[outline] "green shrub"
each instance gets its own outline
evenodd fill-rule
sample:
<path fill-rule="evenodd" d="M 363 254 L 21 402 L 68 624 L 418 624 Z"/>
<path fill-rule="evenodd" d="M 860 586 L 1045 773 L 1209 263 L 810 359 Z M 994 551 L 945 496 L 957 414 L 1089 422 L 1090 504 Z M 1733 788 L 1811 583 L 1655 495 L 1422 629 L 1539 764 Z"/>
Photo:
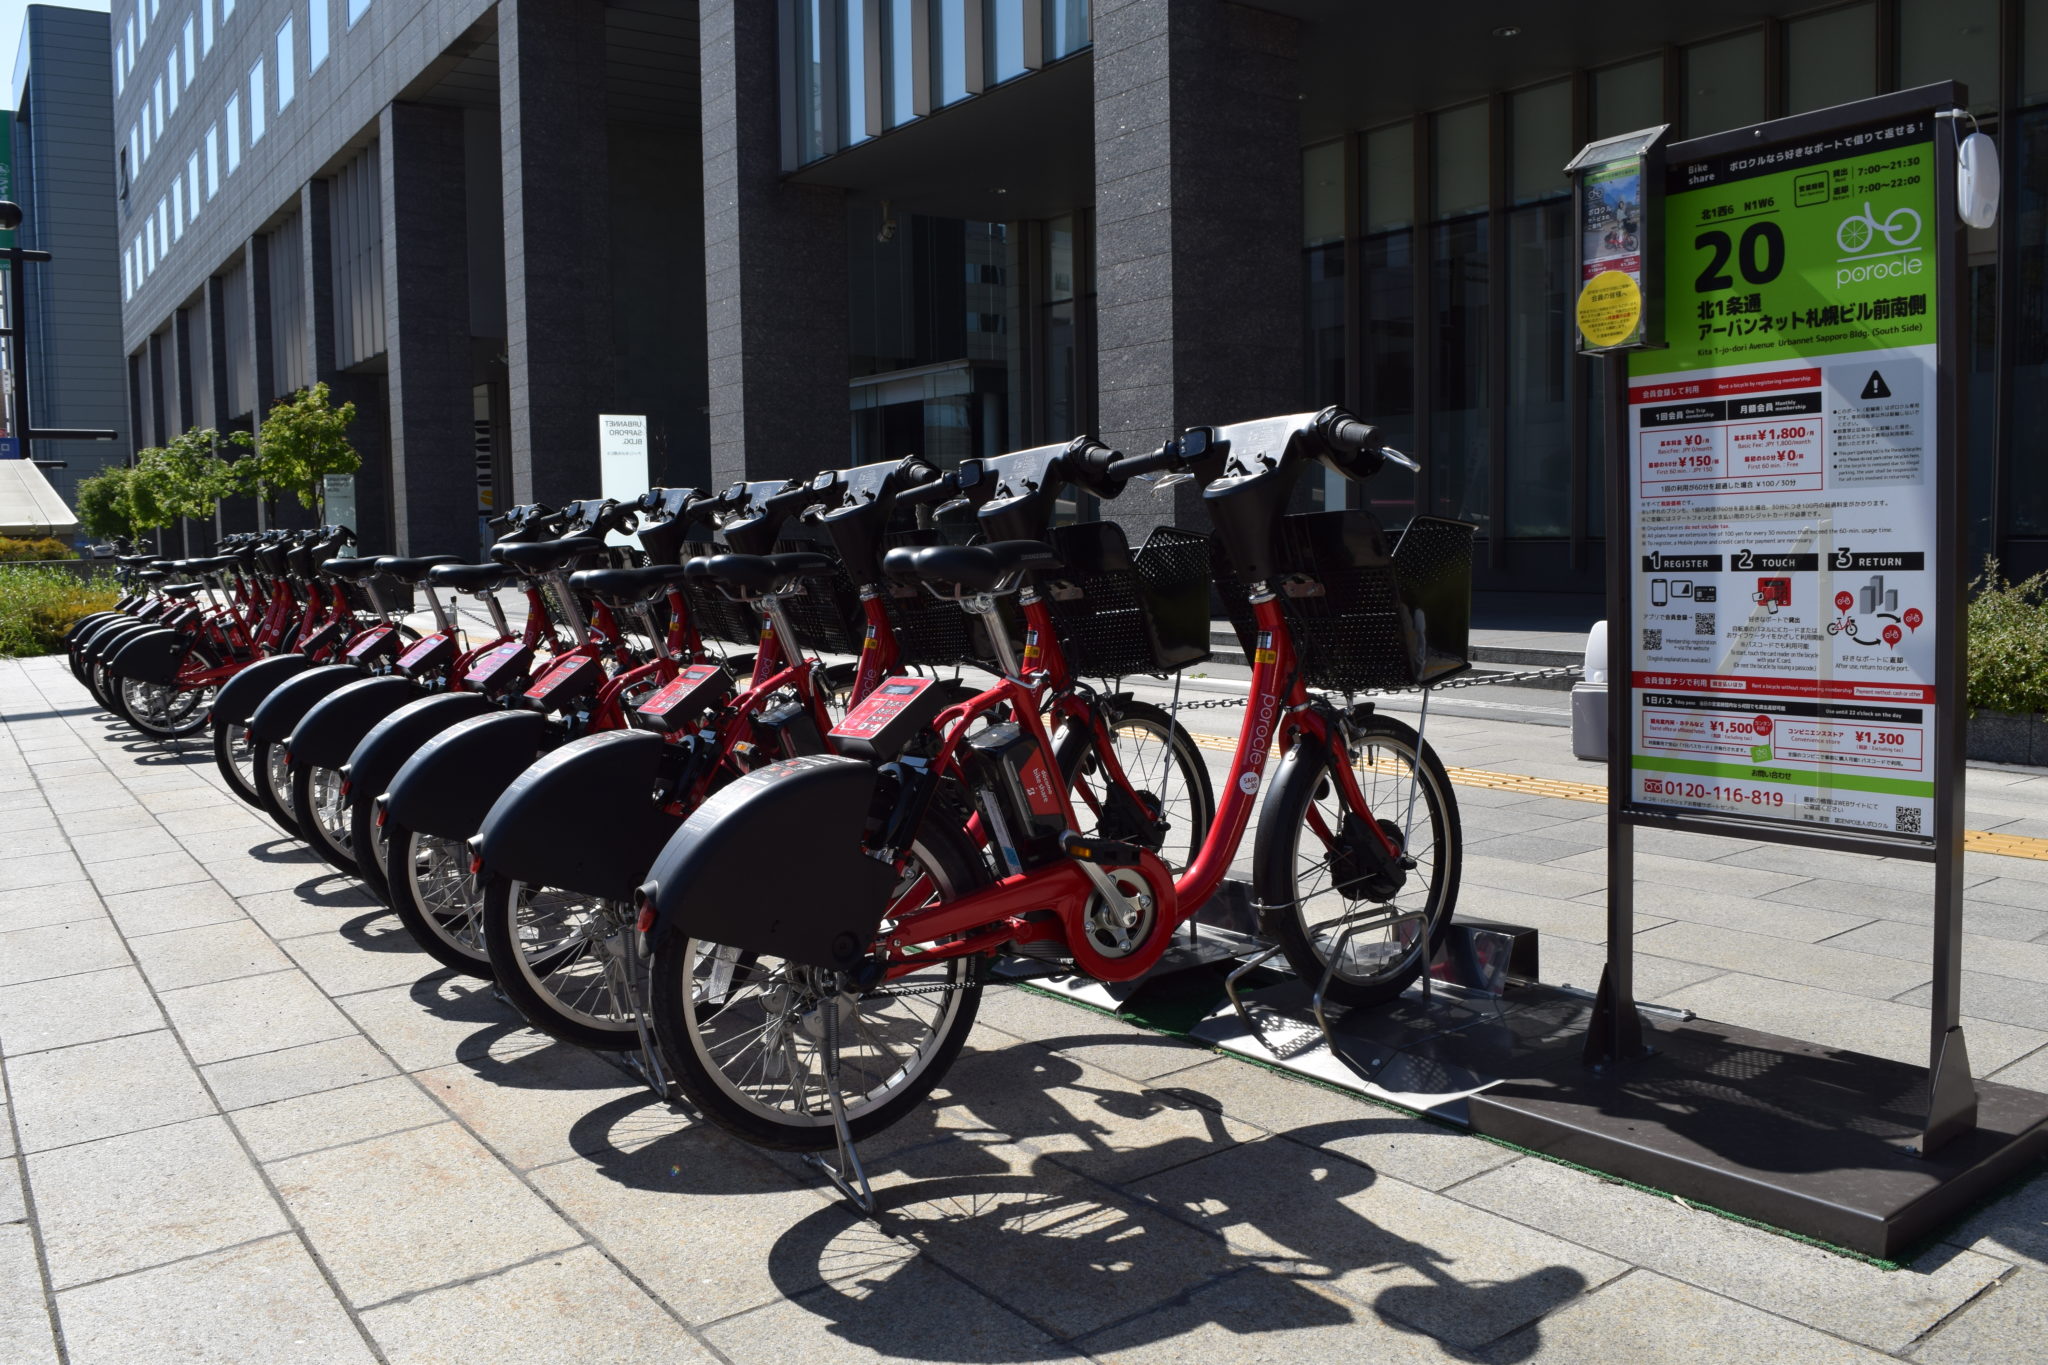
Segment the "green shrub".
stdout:
<path fill-rule="evenodd" d="M 73 623 L 89 613 L 110 609 L 121 594 L 111 573 L 96 573 L 89 581 L 68 570 L 50 567 L 0 566 L 0 657 L 23 657 L 53 653 L 63 648 L 65 635 Z"/>
<path fill-rule="evenodd" d="M 23 539 L 0 536 L 0 562 L 66 560 L 78 558 L 77 553 L 61 541 L 50 537 Z"/>
<path fill-rule="evenodd" d="M 1967 700 L 1971 711 L 1988 710 L 2023 714 L 2048 711 L 2048 572 L 2039 573 L 2015 585 L 2005 580 L 1995 559 L 1987 559 L 1982 573 L 1971 583 L 1973 594 L 1968 610 L 1968 669 Z"/>

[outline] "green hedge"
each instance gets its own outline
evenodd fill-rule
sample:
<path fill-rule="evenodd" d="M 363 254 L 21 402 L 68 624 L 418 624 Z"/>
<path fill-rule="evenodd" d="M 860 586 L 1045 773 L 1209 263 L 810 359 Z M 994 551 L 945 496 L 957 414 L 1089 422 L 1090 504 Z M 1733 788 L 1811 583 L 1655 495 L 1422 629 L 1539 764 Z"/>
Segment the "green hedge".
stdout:
<path fill-rule="evenodd" d="M 1973 594 L 1968 610 L 1968 705 L 1972 712 L 1987 710 L 2024 714 L 2048 711 L 2048 571 L 2013 585 L 2004 578 L 1996 560 L 1987 558 L 1982 574 L 1971 583 Z"/>
<path fill-rule="evenodd" d="M 111 608 L 121 593 L 111 573 L 102 571 L 87 580 L 64 568 L 0 565 L 0 657 L 21 657 L 49 654 L 62 650 L 67 630 L 81 616 Z"/>

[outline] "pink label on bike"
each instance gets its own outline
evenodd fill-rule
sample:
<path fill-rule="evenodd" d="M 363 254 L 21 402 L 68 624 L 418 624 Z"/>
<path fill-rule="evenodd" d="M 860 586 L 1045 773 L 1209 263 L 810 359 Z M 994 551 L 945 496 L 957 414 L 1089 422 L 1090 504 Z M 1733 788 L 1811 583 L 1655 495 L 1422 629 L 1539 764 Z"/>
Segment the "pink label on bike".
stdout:
<path fill-rule="evenodd" d="M 885 681 L 829 731 L 830 738 L 872 741 L 898 716 L 935 682 L 931 678 L 897 677 Z"/>
<path fill-rule="evenodd" d="M 601 671 L 601 667 L 596 660 L 585 656 L 576 656 L 558 660 L 542 676 L 526 689 L 523 695 L 528 700 L 544 702 L 572 681 Z"/>
<path fill-rule="evenodd" d="M 511 642 L 492 649 L 477 660 L 464 675 L 464 683 L 479 687 L 487 686 L 495 680 L 500 672 L 509 667 L 515 671 L 523 669 L 523 659 L 527 652 L 527 646 L 519 642 Z"/>

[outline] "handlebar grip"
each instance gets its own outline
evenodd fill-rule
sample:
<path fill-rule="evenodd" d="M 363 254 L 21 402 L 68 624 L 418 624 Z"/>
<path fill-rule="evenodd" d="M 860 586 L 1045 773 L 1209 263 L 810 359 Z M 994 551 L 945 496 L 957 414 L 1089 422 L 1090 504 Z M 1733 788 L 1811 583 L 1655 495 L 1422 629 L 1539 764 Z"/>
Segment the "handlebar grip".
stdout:
<path fill-rule="evenodd" d="M 941 472 L 938 476 L 927 483 L 900 491 L 896 496 L 896 502 L 912 505 L 934 504 L 945 501 L 957 493 L 955 475 L 950 472 Z"/>
<path fill-rule="evenodd" d="M 1128 456 L 1114 460 L 1107 468 L 1107 476 L 1120 482 L 1142 474 L 1177 469 L 1181 462 L 1180 452 L 1171 442 L 1150 454 Z"/>

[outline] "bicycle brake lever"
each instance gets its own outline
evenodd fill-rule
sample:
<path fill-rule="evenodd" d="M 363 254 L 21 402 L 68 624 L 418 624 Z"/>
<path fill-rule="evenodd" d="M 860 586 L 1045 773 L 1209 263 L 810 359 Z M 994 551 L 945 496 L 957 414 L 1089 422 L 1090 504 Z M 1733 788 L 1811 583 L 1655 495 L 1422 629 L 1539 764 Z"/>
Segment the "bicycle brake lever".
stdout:
<path fill-rule="evenodd" d="M 1190 481 L 1195 477 L 1191 471 L 1182 470 L 1161 475 L 1147 476 L 1155 493 L 1162 491 L 1184 482 Z"/>
<path fill-rule="evenodd" d="M 1419 461 L 1389 446 L 1380 448 L 1383 458 L 1412 472 L 1419 472 L 1420 468 Z"/>

